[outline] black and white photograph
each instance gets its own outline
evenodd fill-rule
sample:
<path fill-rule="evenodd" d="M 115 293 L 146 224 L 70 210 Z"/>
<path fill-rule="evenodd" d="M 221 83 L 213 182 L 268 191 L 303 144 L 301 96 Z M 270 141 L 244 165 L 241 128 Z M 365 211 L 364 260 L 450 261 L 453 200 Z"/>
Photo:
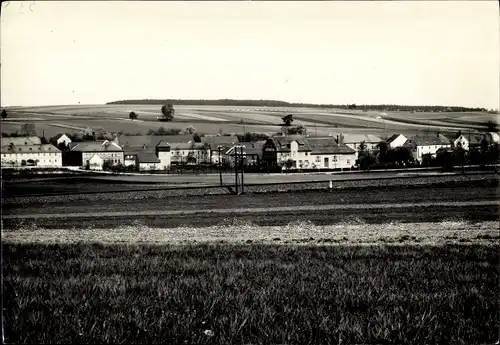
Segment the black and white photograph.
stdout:
<path fill-rule="evenodd" d="M 2 1 L 0 16 L 1 236 L 2 344 L 297 344 L 456 344 L 499 345 L 500 333 L 500 6 L 498 1 Z"/>

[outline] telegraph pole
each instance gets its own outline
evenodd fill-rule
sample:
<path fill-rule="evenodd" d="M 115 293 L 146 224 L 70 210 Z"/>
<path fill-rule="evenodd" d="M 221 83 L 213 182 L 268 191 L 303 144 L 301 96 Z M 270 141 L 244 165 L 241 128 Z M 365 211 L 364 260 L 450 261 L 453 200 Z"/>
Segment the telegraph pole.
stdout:
<path fill-rule="evenodd" d="M 220 180 L 220 186 L 224 185 L 223 184 L 222 177 L 222 172 L 221 155 L 221 150 L 222 146 L 219 145 L 218 148 L 218 160 Z"/>
<path fill-rule="evenodd" d="M 241 165 L 241 193 L 244 194 L 244 151 L 243 151 L 245 146 L 240 146 L 241 150 L 241 155 L 240 159 Z"/>
<path fill-rule="evenodd" d="M 235 146 L 234 149 L 234 160 L 235 178 L 235 186 L 236 194 L 238 194 L 238 150 L 237 152 L 238 146 Z"/>

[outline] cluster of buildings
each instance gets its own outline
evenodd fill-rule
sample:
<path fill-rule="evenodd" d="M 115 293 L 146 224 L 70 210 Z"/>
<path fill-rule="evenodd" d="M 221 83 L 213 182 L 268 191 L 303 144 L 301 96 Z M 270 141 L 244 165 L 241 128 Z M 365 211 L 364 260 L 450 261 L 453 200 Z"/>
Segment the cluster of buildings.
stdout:
<path fill-rule="evenodd" d="M 101 170 L 107 165 L 114 166 L 118 165 L 141 171 L 166 170 L 177 165 L 234 165 L 236 155 L 243 156 L 245 165 L 266 166 L 270 168 L 295 169 L 349 169 L 355 166 L 360 150 L 375 151 L 383 139 L 374 135 L 355 134 L 348 133 L 335 136 L 319 137 L 300 135 L 277 135 L 264 140 L 240 143 L 236 135 L 206 135 L 201 138 L 201 142 L 196 142 L 193 135 L 148 136 L 116 136 L 111 140 L 72 142 L 68 135 L 62 134 L 57 136 L 51 144 L 42 144 L 39 137 L 14 137 L 2 138 L 1 159 L 2 167 L 52 167 L 75 166 L 93 170 Z M 460 146 L 466 150 L 486 140 L 490 143 L 498 143 L 500 138 L 497 133 L 474 134 L 471 138 L 463 135 L 451 138 L 438 133 L 427 133 L 411 136 L 396 134 L 385 140 L 388 148 L 409 147 L 415 160 L 420 163 L 424 155 L 435 156 L 439 149 Z"/>

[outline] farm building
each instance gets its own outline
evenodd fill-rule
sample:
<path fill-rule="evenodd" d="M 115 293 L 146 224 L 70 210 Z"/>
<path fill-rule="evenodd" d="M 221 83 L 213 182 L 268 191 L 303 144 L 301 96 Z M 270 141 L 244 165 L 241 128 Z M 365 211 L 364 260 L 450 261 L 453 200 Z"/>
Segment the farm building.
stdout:
<path fill-rule="evenodd" d="M 25 166 L 48 167 L 62 167 L 62 152 L 51 144 L 26 145 L 23 143 L 29 143 L 29 141 L 19 141 L 23 145 L 16 145 L 13 143 L 1 146 L 1 163 L 3 167 L 21 167 Z"/>
<path fill-rule="evenodd" d="M 469 142 L 467 138 L 463 135 L 460 135 L 459 137 L 453 140 L 453 146 L 456 147 L 460 147 L 468 151 L 469 149 Z"/>
<path fill-rule="evenodd" d="M 85 142 L 71 143 L 69 151 L 64 154 L 64 165 L 79 166 L 85 166 L 95 154 L 99 155 L 104 162 L 109 162 L 113 165 L 124 164 L 124 153 L 121 147 L 113 141 L 105 140 L 101 142 Z"/>
<path fill-rule="evenodd" d="M 213 164 L 218 164 L 220 159 L 222 162 L 225 160 L 225 156 L 227 156 L 227 151 L 231 149 L 235 145 L 239 143 L 239 140 L 237 136 L 233 135 L 228 136 L 214 135 L 209 136 L 205 135 L 205 136 L 201 137 L 201 142 L 207 144 L 210 150 L 210 162 Z M 220 151 L 221 157 L 219 157 L 219 145 L 220 147 Z"/>
<path fill-rule="evenodd" d="M 387 143 L 389 144 L 390 148 L 394 148 L 403 146 L 406 142 L 407 142 L 408 138 L 402 134 L 394 134 L 394 135 L 387 139 Z"/>
<path fill-rule="evenodd" d="M 434 134 L 419 134 L 408 139 L 405 145 L 411 149 L 413 154 L 413 158 L 417 160 L 418 162 L 422 162 L 422 156 L 429 154 L 435 158 L 438 149 L 451 147 L 451 143 L 450 139 L 440 133 Z"/>
<path fill-rule="evenodd" d="M 160 161 L 160 169 L 169 169 L 171 166 L 172 161 L 171 160 L 171 151 L 170 144 L 162 141 L 156 145 L 155 148 L 155 153 L 158 158 Z"/>

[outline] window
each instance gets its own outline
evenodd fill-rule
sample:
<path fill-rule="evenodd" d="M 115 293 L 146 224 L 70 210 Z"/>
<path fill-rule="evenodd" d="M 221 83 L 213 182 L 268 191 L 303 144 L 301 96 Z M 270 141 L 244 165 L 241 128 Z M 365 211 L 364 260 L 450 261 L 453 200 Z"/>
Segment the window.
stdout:
<path fill-rule="evenodd" d="M 320 156 L 316 156 L 316 162 L 319 163 L 321 162 L 321 160 Z"/>
<path fill-rule="evenodd" d="M 296 155 L 296 152 L 295 151 L 292 153 L 293 157 L 297 156 Z"/>
<path fill-rule="evenodd" d="M 337 162 L 337 156 L 333 156 L 332 160 L 334 161 L 332 162 Z"/>
<path fill-rule="evenodd" d="M 347 162 L 345 163 L 350 164 L 350 159 L 347 159 Z"/>
<path fill-rule="evenodd" d="M 21 151 L 21 148 L 19 148 L 18 151 Z"/>
<path fill-rule="evenodd" d="M 30 146 L 29 150 L 32 151 L 32 148 Z"/>

